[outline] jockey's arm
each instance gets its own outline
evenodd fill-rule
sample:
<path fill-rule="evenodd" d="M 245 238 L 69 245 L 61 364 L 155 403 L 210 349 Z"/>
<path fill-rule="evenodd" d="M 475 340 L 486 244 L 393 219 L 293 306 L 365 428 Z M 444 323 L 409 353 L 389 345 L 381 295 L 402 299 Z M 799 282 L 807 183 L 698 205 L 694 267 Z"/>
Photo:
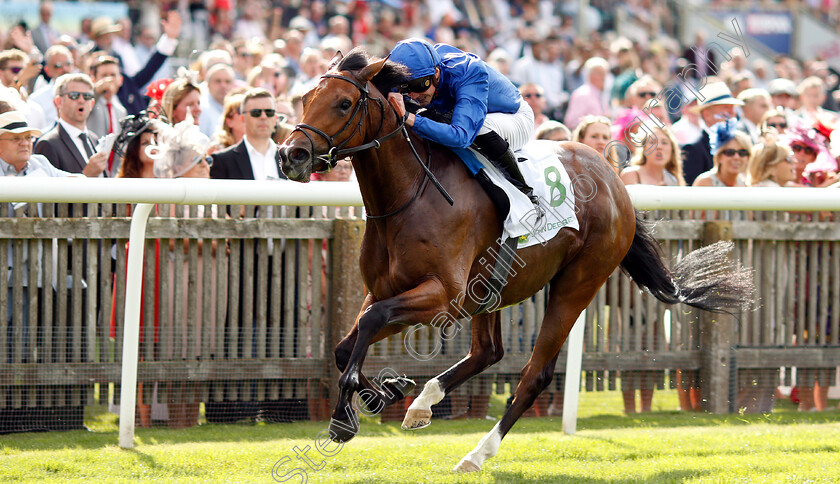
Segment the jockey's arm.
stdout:
<path fill-rule="evenodd" d="M 457 148 L 466 148 L 471 145 L 483 124 L 487 113 L 487 101 L 489 93 L 489 83 L 487 71 L 478 65 L 466 71 L 459 79 L 453 80 L 450 85 L 455 101 L 451 124 L 440 123 L 421 116 L 415 117 L 413 128 L 420 136 L 448 147 Z"/>

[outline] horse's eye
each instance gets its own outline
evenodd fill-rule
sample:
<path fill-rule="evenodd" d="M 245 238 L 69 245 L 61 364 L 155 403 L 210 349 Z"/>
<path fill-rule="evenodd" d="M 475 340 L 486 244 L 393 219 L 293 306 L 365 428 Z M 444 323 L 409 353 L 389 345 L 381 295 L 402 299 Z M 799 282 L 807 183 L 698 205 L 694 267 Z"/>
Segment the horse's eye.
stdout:
<path fill-rule="evenodd" d="M 346 99 L 341 101 L 339 105 L 340 109 L 347 111 L 352 106 L 352 102 L 350 100 Z"/>

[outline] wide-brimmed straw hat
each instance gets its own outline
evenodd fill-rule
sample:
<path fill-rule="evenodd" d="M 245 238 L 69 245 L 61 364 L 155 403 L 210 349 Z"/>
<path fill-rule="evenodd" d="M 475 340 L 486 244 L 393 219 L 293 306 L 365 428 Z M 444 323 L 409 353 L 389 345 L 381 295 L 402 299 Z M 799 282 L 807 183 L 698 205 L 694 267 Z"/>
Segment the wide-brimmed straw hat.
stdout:
<path fill-rule="evenodd" d="M 696 114 L 711 106 L 720 105 L 733 105 L 744 106 L 743 102 L 732 96 L 731 92 L 727 85 L 723 82 L 710 82 L 700 89 L 699 96 L 697 96 L 698 104 L 690 109 Z"/>
<path fill-rule="evenodd" d="M 114 23 L 111 18 L 103 17 L 99 17 L 92 20 L 90 29 L 91 31 L 91 38 L 94 40 L 106 34 L 120 32 L 123 28 L 119 25 Z"/>
<path fill-rule="evenodd" d="M 20 112 L 14 111 L 10 111 L 0 115 L 0 134 L 9 133 L 18 134 L 30 132 L 34 137 L 40 137 L 42 133 L 40 130 L 29 126 L 25 117 Z"/>

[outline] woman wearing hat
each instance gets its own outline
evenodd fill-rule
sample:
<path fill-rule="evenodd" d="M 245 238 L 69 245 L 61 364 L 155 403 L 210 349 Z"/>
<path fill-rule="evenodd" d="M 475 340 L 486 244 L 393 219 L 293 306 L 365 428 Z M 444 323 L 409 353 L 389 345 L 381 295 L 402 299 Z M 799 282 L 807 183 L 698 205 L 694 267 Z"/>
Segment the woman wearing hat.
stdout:
<path fill-rule="evenodd" d="M 796 179 L 791 183 L 795 186 L 818 187 L 826 187 L 840 181 L 838 174 L 838 163 L 827 148 L 831 131 L 820 123 L 815 127 L 798 124 L 789 128 L 783 138 L 793 152 L 794 167 L 796 174 Z"/>
<path fill-rule="evenodd" d="M 752 144 L 747 134 L 737 130 L 737 120 L 730 119 L 713 125 L 710 129 L 710 146 L 713 157 L 713 168 L 699 175 L 695 180 L 692 186 L 739 187 L 747 186 L 744 175 L 750 156 Z"/>
<path fill-rule="evenodd" d="M 199 348 L 190 350 L 186 346 L 201 340 L 202 331 L 212 331 L 216 323 L 216 312 L 209 309 L 205 312 L 204 308 L 216 308 L 217 266 L 215 244 L 211 253 L 212 260 L 209 268 L 204 266 L 201 254 L 205 247 L 200 240 L 193 246 L 185 240 L 176 244 L 170 243 L 169 251 L 183 250 L 185 255 L 180 280 L 183 288 L 177 288 L 171 283 L 170 301 L 174 301 L 175 294 L 184 294 L 185 298 L 181 305 L 182 313 L 174 315 L 172 324 L 181 324 L 181 335 L 194 334 L 195 338 L 189 341 L 185 338 L 170 345 L 173 350 L 172 355 L 163 355 L 164 358 L 183 359 L 192 353 L 197 358 L 206 357 Z M 210 141 L 188 115 L 187 118 L 171 127 L 167 125 L 162 127 L 158 136 L 158 149 L 154 156 L 154 173 L 157 178 L 198 178 L 209 179 L 212 160 L 207 154 Z M 184 396 L 183 403 L 169 404 L 169 426 L 175 428 L 197 425 L 199 410 L 198 384 L 187 382 L 170 382 L 170 391 L 178 387 Z M 193 207 L 185 206 L 182 216 L 172 205 L 170 217 L 197 218 L 206 217 L 203 206 Z M 206 289 L 202 285 L 204 269 L 211 271 L 211 287 Z M 170 263 L 170 281 L 174 281 L 176 267 Z M 190 287 L 190 271 L 195 273 L 195 287 Z M 195 298 L 195 309 L 190 313 L 191 304 L 187 298 Z M 210 296 L 210 301 L 201 301 L 206 291 Z M 197 257 L 186 256 L 192 251 L 197 251 Z M 214 205 L 211 217 L 217 218 Z M 215 347 L 211 344 L 210 352 Z"/>
<path fill-rule="evenodd" d="M 700 126 L 703 131 L 699 140 L 683 147 L 684 157 L 684 175 L 687 184 L 691 185 L 700 174 L 710 170 L 714 167 L 713 150 L 710 144 L 710 127 L 722 121 L 735 118 L 734 106 L 743 105 L 743 102 L 733 97 L 730 90 L 724 82 L 710 80 L 700 91 L 697 97 L 698 103 L 691 111 L 700 115 Z"/>
<path fill-rule="evenodd" d="M 171 127 L 142 113 L 140 116 L 127 116 L 121 123 L 122 130 L 113 146 L 114 155 L 123 158 L 118 178 L 173 178 L 184 177 L 209 178 L 209 166 L 205 150 L 209 140 L 190 119 Z M 198 403 L 183 403 L 157 406 L 157 387 L 156 383 L 152 402 L 138 401 L 139 427 L 150 427 L 154 415 L 164 415 L 167 410 L 169 427 L 185 427 L 197 424 Z M 155 296 L 154 325 L 155 343 L 159 342 L 159 337 L 170 338 L 171 334 L 158 334 L 160 325 L 158 306 L 160 275 L 157 270 L 160 265 L 160 243 L 155 240 Z M 187 325 L 187 315 L 163 326 L 171 328 L 173 323 Z M 189 263 L 185 261 L 183 281 L 188 281 Z M 199 261 L 198 269 L 198 281 L 203 280 L 201 275 L 203 267 Z M 160 355 L 156 356 L 162 359 L 170 359 L 174 355 Z M 169 216 L 177 216 L 174 204 Z M 200 331 L 201 323 L 198 317 L 196 335 Z M 112 312 L 112 334 L 116 315 Z M 175 250 L 176 244 L 170 243 L 169 251 Z M 169 294 L 168 300 L 173 302 L 174 292 Z M 197 305 L 199 314 L 203 306 L 199 301 Z M 178 342 L 174 342 L 176 349 L 183 346 Z M 174 272 L 165 276 L 172 280 Z M 184 216 L 188 218 L 189 212 L 186 207 Z M 200 298 L 201 289 L 194 296 Z M 171 309 L 162 314 L 173 314 Z M 176 354 L 175 358 L 181 358 L 182 354 Z"/>

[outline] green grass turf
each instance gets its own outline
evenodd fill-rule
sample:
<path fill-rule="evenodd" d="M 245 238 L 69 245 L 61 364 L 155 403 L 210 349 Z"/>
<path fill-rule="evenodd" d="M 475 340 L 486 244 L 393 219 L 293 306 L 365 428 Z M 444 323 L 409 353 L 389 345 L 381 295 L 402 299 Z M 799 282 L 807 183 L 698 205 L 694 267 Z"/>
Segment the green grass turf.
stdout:
<path fill-rule="evenodd" d="M 459 475 L 449 471 L 494 425 L 490 420 L 435 421 L 426 429 L 409 433 L 400 430 L 398 422 L 380 424 L 376 418 L 362 418 L 360 434 L 331 457 L 322 457 L 313 446 L 316 435 L 327 427 L 326 421 L 289 424 L 207 425 L 181 430 L 163 428 L 137 429 L 135 450 L 119 449 L 116 416 L 90 406 L 87 422 L 92 431 L 37 433 L 0 436 L 0 482 L 273 482 L 272 469 L 284 456 L 290 459 L 276 466 L 277 476 L 289 475 L 287 482 L 305 482 L 289 473 L 296 468 L 305 468 L 308 482 L 351 483 L 516 483 L 520 482 L 617 483 L 667 483 L 840 482 L 840 411 L 798 413 L 790 402 L 777 402 L 775 413 L 767 415 L 712 415 L 678 412 L 675 391 L 656 391 L 653 413 L 624 417 L 620 392 L 582 392 L 577 435 L 562 434 L 560 418 L 522 418 L 504 440 L 497 456 L 487 461 L 479 474 Z M 314 471 L 296 458 L 294 448 L 303 449 L 309 445 L 308 455 L 319 469 Z M 498 395 L 491 400 L 490 416 L 499 417 L 503 411 L 505 395 Z"/>

